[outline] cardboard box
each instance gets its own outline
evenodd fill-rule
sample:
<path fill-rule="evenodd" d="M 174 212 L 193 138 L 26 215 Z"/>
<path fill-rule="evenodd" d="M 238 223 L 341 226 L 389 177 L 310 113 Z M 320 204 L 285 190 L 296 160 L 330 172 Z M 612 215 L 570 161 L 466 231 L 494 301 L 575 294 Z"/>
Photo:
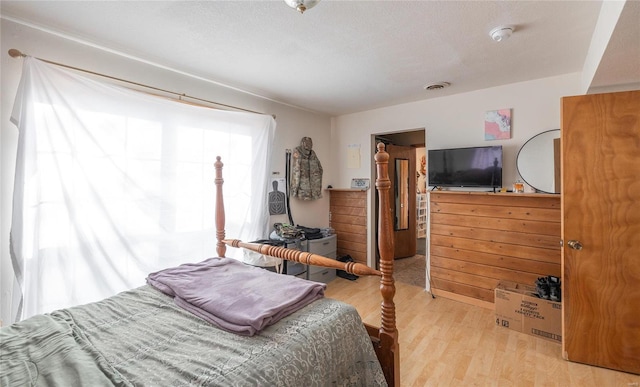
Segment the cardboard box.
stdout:
<path fill-rule="evenodd" d="M 561 318 L 562 314 L 561 303 L 543 299 L 536 297 L 536 287 L 502 280 L 495 289 L 495 304 L 496 324 L 500 326 L 535 336 L 558 343 L 562 343 Z"/>

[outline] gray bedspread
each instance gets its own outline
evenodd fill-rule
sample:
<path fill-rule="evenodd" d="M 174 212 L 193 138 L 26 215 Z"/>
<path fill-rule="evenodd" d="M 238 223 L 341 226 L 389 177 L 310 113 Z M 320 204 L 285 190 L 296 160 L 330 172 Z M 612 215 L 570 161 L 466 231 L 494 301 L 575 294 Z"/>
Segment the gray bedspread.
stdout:
<path fill-rule="evenodd" d="M 241 336 L 221 330 L 181 309 L 167 296 L 147 285 L 98 302 L 34 317 L 0 329 L 0 386 L 287 386 L 373 386 L 386 385 L 381 369 L 359 316 L 352 306 L 330 299 L 320 299 L 251 337 Z"/>

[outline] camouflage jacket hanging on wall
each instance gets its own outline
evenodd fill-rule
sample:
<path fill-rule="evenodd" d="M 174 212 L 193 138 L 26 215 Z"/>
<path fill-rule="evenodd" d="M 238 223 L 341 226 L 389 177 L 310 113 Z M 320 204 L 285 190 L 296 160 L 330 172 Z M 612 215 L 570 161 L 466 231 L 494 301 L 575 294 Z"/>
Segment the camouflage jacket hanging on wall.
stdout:
<path fill-rule="evenodd" d="M 322 180 L 323 169 L 320 162 L 315 153 L 312 149 L 307 149 L 302 145 L 295 148 L 292 155 L 292 171 L 290 181 L 290 193 L 292 197 L 296 197 L 302 200 L 315 200 L 321 198 Z"/>

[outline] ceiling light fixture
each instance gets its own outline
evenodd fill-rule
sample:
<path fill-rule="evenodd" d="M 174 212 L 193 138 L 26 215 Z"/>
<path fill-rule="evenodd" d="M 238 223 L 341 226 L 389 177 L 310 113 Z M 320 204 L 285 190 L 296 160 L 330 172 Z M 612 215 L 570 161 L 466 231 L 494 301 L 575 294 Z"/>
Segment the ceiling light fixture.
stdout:
<path fill-rule="evenodd" d="M 430 90 L 428 91 L 434 90 L 438 90 L 442 89 L 451 85 L 449 82 L 437 82 L 439 83 L 429 84 L 425 85 L 424 88 L 426 90 Z"/>
<path fill-rule="evenodd" d="M 302 14 L 303 13 L 307 10 L 310 9 L 316 5 L 321 0 L 284 0 L 285 3 L 290 7 L 296 10 Z"/>
<path fill-rule="evenodd" d="M 514 30 L 514 28 L 509 26 L 500 26 L 495 28 L 489 33 L 489 34 L 494 41 L 499 42 L 503 41 L 509 38 L 512 34 Z"/>

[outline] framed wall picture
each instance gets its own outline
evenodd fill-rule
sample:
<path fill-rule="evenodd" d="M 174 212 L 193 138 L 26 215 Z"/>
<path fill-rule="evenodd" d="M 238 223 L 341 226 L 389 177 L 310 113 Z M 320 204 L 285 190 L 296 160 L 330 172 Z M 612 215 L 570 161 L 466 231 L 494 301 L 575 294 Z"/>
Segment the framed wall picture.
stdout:
<path fill-rule="evenodd" d="M 351 188 L 354 189 L 368 190 L 370 186 L 370 179 L 368 178 L 353 178 L 351 182 Z"/>
<path fill-rule="evenodd" d="M 484 136 L 485 140 L 490 140 L 511 139 L 511 109 L 501 109 L 499 110 L 488 111 L 485 113 L 484 132 Z"/>

